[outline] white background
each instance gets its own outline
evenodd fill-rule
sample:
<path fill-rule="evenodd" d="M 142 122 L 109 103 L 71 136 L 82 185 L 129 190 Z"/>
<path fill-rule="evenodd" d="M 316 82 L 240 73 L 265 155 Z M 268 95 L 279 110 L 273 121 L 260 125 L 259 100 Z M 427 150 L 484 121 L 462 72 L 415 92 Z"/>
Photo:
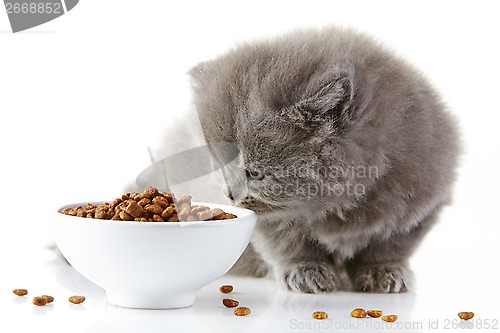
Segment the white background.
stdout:
<path fill-rule="evenodd" d="M 10 332 L 28 332 L 43 324 L 41 331 L 64 331 L 70 323 L 76 333 L 92 326 L 92 331 L 116 329 L 120 318 L 127 318 L 147 331 L 178 325 L 186 330 L 200 328 L 192 322 L 220 331 L 223 327 L 249 331 L 284 330 L 293 329 L 289 318 L 306 318 L 317 305 L 338 307 L 331 310 L 338 317 L 344 316 L 349 306 L 372 300 L 423 324 L 425 332 L 429 320 L 440 320 L 441 329 L 445 319 L 455 319 L 457 311 L 473 311 L 483 319 L 499 320 L 498 290 L 499 218 L 497 212 L 500 183 L 498 173 L 500 148 L 499 107 L 500 50 L 498 40 L 500 5 L 495 1 L 253 1 L 249 2 L 187 1 L 172 3 L 164 1 L 82 0 L 71 12 L 55 20 L 22 33 L 12 34 L 6 13 L 0 12 L 0 182 L 2 189 L 0 196 L 0 311 L 1 323 Z M 418 284 L 415 293 L 377 298 L 353 294 L 320 296 L 280 294 L 269 281 L 235 280 L 253 296 L 254 311 L 244 324 L 207 305 L 217 282 L 202 291 L 194 308 L 161 315 L 107 308 L 103 292 L 65 265 L 46 247 L 51 244 L 50 215 L 57 206 L 70 202 L 114 198 L 149 164 L 148 146 L 156 155 L 183 150 L 174 139 L 196 136 L 189 124 L 194 115 L 186 71 L 197 63 L 222 53 L 241 41 L 270 36 L 300 27 L 321 27 L 330 24 L 355 27 L 374 36 L 416 65 L 435 85 L 460 121 L 465 151 L 455 192 L 455 202 L 443 213 L 441 222 L 426 239 L 412 261 Z M 57 303 L 48 310 L 31 309 L 31 303 L 15 300 L 10 292 L 13 288 L 30 288 L 41 293 L 82 293 L 95 296 L 81 312 Z M 206 187 L 219 193 L 216 183 Z M 270 312 L 280 313 L 278 318 L 263 314 Z M 275 301 L 268 303 L 269 292 Z"/>

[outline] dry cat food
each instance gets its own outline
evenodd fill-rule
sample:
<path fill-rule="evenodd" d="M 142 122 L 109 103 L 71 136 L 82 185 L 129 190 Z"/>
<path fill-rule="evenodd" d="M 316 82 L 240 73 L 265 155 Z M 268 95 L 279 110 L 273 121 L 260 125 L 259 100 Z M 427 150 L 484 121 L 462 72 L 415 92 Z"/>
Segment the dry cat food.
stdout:
<path fill-rule="evenodd" d="M 315 319 L 319 320 L 323 320 L 328 318 L 328 314 L 326 312 L 322 311 L 316 311 L 312 313 L 312 317 Z"/>
<path fill-rule="evenodd" d="M 45 297 L 34 297 L 32 301 L 33 304 L 37 306 L 44 306 L 48 303 L 48 299 Z"/>
<path fill-rule="evenodd" d="M 79 304 L 84 302 L 85 301 L 85 297 L 83 296 L 73 296 L 69 297 L 69 302 L 73 303 L 74 304 Z"/>
<path fill-rule="evenodd" d="M 54 297 L 47 295 L 44 295 L 40 296 L 34 297 L 32 303 L 37 306 L 44 306 L 49 303 L 51 303 L 54 301 Z"/>
<path fill-rule="evenodd" d="M 473 318 L 474 317 L 474 313 L 472 312 L 459 312 L 458 315 L 460 319 L 465 320 L 469 320 Z"/>
<path fill-rule="evenodd" d="M 46 300 L 47 305 L 48 303 L 52 303 L 54 301 L 54 297 L 47 295 L 43 295 L 39 297 L 47 299 Z"/>
<path fill-rule="evenodd" d="M 246 316 L 250 314 L 251 312 L 251 310 L 247 307 L 237 307 L 234 311 L 234 315 L 239 316 Z"/>
<path fill-rule="evenodd" d="M 231 299 L 223 299 L 222 302 L 225 307 L 232 308 L 237 307 L 239 304 L 239 302 L 235 300 Z"/>
<path fill-rule="evenodd" d="M 367 316 L 367 312 L 363 309 L 361 308 L 357 308 L 353 310 L 352 310 L 350 314 L 352 318 L 365 318 Z"/>
<path fill-rule="evenodd" d="M 24 296 L 28 294 L 28 291 L 25 289 L 14 289 L 13 292 L 15 294 L 18 296 Z"/>
<path fill-rule="evenodd" d="M 89 203 L 84 206 L 73 207 L 63 209 L 60 213 L 73 216 L 100 219 L 126 221 L 149 222 L 169 222 L 192 221 L 225 220 L 238 217 L 233 214 L 227 213 L 218 208 L 209 209 L 209 207 L 198 205 L 192 205 L 191 201 L 192 197 L 188 195 L 183 196 L 178 199 L 172 193 L 160 192 L 155 187 L 147 186 L 143 193 L 129 192 L 116 199 L 111 203 L 104 203 L 97 206 Z"/>
<path fill-rule="evenodd" d="M 231 285 L 222 285 L 219 289 L 221 293 L 231 293 L 233 290 L 233 286 Z"/>
<path fill-rule="evenodd" d="M 382 320 L 386 322 L 393 322 L 397 321 L 398 317 L 397 315 L 385 315 L 380 317 L 381 319 Z"/>
<path fill-rule="evenodd" d="M 378 318 L 382 316 L 383 314 L 384 313 L 380 310 L 368 310 L 367 312 L 368 316 L 372 317 L 373 318 Z"/>

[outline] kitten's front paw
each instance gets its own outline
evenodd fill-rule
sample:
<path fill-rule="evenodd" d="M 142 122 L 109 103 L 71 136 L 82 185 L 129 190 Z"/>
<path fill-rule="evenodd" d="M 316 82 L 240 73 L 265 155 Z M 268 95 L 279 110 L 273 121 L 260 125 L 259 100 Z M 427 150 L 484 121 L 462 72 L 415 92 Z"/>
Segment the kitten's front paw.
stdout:
<path fill-rule="evenodd" d="M 338 279 L 333 269 L 322 263 L 302 263 L 291 267 L 283 274 L 282 281 L 288 290 L 309 293 L 314 293 L 331 292 L 337 290 Z"/>
<path fill-rule="evenodd" d="M 411 271 L 404 267 L 399 265 L 391 265 L 387 266 L 376 266 L 360 267 L 353 272 L 352 278 L 354 290 L 373 293 L 399 293 L 408 291 L 407 287 L 410 279 Z"/>

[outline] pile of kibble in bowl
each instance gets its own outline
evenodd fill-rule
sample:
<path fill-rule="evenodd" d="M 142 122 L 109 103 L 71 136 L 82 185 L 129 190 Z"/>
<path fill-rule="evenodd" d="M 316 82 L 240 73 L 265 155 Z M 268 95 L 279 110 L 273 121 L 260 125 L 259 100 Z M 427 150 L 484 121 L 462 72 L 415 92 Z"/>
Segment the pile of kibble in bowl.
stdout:
<path fill-rule="evenodd" d="M 67 215 L 88 218 L 112 220 L 125 221 L 148 222 L 180 222 L 222 220 L 232 219 L 238 216 L 225 212 L 221 209 L 217 208 L 212 209 L 206 206 L 198 205 L 192 205 L 191 201 L 192 197 L 188 195 L 182 196 L 177 200 L 173 193 L 161 192 L 156 188 L 149 186 L 141 193 L 133 192 L 129 192 L 116 199 L 110 203 L 104 203 L 97 206 L 89 203 L 84 206 L 70 207 L 64 209 L 59 212 Z"/>

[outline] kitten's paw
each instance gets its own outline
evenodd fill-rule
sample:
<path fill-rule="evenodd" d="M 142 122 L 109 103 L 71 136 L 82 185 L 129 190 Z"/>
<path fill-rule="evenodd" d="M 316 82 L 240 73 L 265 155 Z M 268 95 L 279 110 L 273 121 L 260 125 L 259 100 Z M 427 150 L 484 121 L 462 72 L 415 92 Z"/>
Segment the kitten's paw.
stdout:
<path fill-rule="evenodd" d="M 332 268 L 322 263 L 303 263 L 290 267 L 282 276 L 282 281 L 288 290 L 309 293 L 314 293 L 331 292 L 337 290 L 338 279 Z"/>
<path fill-rule="evenodd" d="M 358 291 L 374 293 L 399 293 L 408 291 L 408 285 L 410 281 L 411 271 L 403 266 L 397 265 L 389 265 L 387 266 L 370 266 L 357 268 L 352 275 L 352 279 L 354 290 Z"/>

